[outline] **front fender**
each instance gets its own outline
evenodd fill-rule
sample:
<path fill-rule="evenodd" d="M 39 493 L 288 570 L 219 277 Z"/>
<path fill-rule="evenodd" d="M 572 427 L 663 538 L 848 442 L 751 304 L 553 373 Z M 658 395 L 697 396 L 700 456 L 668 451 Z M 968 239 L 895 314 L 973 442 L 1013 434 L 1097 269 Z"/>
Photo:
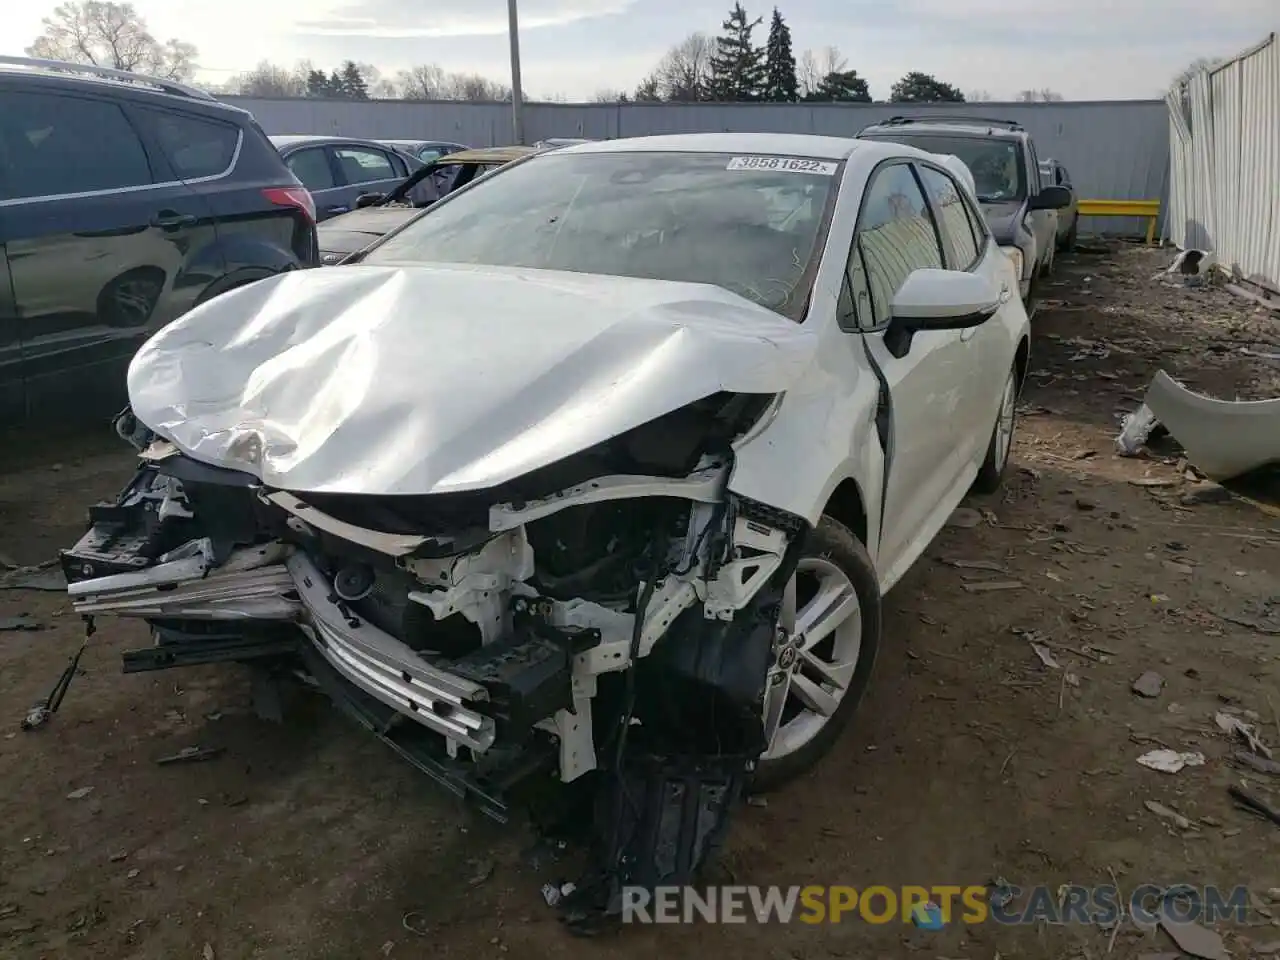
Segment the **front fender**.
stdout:
<path fill-rule="evenodd" d="M 796 388 L 784 394 L 772 420 L 737 447 L 728 487 L 732 492 L 792 513 L 816 525 L 836 488 L 847 479 L 853 479 L 861 491 L 868 521 L 868 549 L 873 555 L 878 541 L 885 455 L 874 424 L 880 385 L 872 372 L 856 363 L 855 352 L 863 350 L 856 334 L 836 333 L 842 342 L 822 351 L 824 359 L 816 363 Z"/>

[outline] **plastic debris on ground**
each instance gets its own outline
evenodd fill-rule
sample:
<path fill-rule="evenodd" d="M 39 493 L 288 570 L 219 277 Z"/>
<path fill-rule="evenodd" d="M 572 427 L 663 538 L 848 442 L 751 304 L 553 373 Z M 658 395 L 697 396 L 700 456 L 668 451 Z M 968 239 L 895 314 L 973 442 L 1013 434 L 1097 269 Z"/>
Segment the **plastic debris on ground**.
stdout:
<path fill-rule="evenodd" d="M 1148 752 L 1137 758 L 1137 762 L 1141 765 L 1160 772 L 1174 774 L 1189 766 L 1203 766 L 1205 762 L 1204 754 L 1197 752 L 1181 752 L 1169 749 L 1159 749 Z"/>
<path fill-rule="evenodd" d="M 1272 750 L 1263 743 L 1258 734 L 1257 726 L 1245 722 L 1238 717 L 1226 712 L 1217 712 L 1215 716 L 1215 721 L 1218 727 L 1224 732 L 1238 736 L 1245 741 L 1253 752 L 1260 754 L 1269 759 L 1273 757 Z"/>
<path fill-rule="evenodd" d="M 1173 921 L 1166 915 L 1161 917 L 1159 924 L 1183 952 L 1204 960 L 1231 960 L 1220 935 L 1198 924 Z"/>
<path fill-rule="evenodd" d="M 1154 414 L 1144 402 L 1137 410 L 1125 416 L 1120 433 L 1116 440 L 1117 451 L 1121 456 L 1133 457 L 1139 455 L 1157 422 Z"/>

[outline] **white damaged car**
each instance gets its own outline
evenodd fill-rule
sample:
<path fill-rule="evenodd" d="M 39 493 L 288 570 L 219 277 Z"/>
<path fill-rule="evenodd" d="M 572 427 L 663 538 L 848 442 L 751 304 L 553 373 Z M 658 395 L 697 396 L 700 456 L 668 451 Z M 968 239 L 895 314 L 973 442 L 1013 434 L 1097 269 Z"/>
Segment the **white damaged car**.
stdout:
<path fill-rule="evenodd" d="M 126 672 L 228 660 L 250 663 L 265 677 L 299 676 L 324 691 L 419 768 L 500 818 L 524 796 L 593 824 L 592 865 L 568 907 L 578 919 L 617 914 L 621 886 L 686 883 L 715 846 L 742 791 L 772 788 L 808 768 L 832 747 L 866 689 L 881 637 L 881 599 L 916 560 L 969 489 L 995 490 L 1009 460 L 1017 396 L 1028 366 L 1029 327 L 1010 262 L 992 241 L 970 187 L 939 157 L 893 142 L 767 134 L 706 134 L 586 143 L 530 158 L 450 196 L 341 266 L 278 276 L 222 295 L 158 332 L 134 357 L 128 380 L 131 408 L 116 425 L 141 450 L 138 474 L 116 500 L 91 508 L 91 529 L 62 558 L 78 613 L 143 618 L 155 645 L 125 654 Z"/>

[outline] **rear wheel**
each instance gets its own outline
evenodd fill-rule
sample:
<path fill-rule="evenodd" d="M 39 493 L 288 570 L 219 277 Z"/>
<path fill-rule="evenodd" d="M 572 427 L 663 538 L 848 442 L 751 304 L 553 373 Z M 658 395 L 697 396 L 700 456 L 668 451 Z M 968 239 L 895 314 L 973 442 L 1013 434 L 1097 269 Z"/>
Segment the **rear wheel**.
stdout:
<path fill-rule="evenodd" d="M 994 493 L 1001 487 L 1011 452 L 1016 421 L 1017 385 L 1018 379 L 1016 366 L 1011 369 L 1001 396 L 1000 406 L 986 456 L 973 485 L 974 492 L 982 494 Z"/>
<path fill-rule="evenodd" d="M 841 524 L 825 515 L 811 533 L 796 572 L 785 592 L 773 664 L 769 672 L 764 702 L 765 733 L 768 745 L 757 766 L 752 786 L 758 791 L 778 787 L 809 769 L 830 749 L 854 713 L 868 685 L 880 642 L 881 612 L 878 581 L 864 546 Z"/>

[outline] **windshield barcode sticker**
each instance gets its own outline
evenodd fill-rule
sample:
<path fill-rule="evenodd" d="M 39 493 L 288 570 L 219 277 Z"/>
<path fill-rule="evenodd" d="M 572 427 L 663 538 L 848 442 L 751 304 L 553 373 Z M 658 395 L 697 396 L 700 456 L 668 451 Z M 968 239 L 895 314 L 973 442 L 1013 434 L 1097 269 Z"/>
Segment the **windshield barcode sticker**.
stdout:
<path fill-rule="evenodd" d="M 838 167 L 838 163 L 811 159 L 790 157 L 748 156 L 738 156 L 729 160 L 726 170 L 771 171 L 811 174 L 826 176 L 833 176 Z"/>

